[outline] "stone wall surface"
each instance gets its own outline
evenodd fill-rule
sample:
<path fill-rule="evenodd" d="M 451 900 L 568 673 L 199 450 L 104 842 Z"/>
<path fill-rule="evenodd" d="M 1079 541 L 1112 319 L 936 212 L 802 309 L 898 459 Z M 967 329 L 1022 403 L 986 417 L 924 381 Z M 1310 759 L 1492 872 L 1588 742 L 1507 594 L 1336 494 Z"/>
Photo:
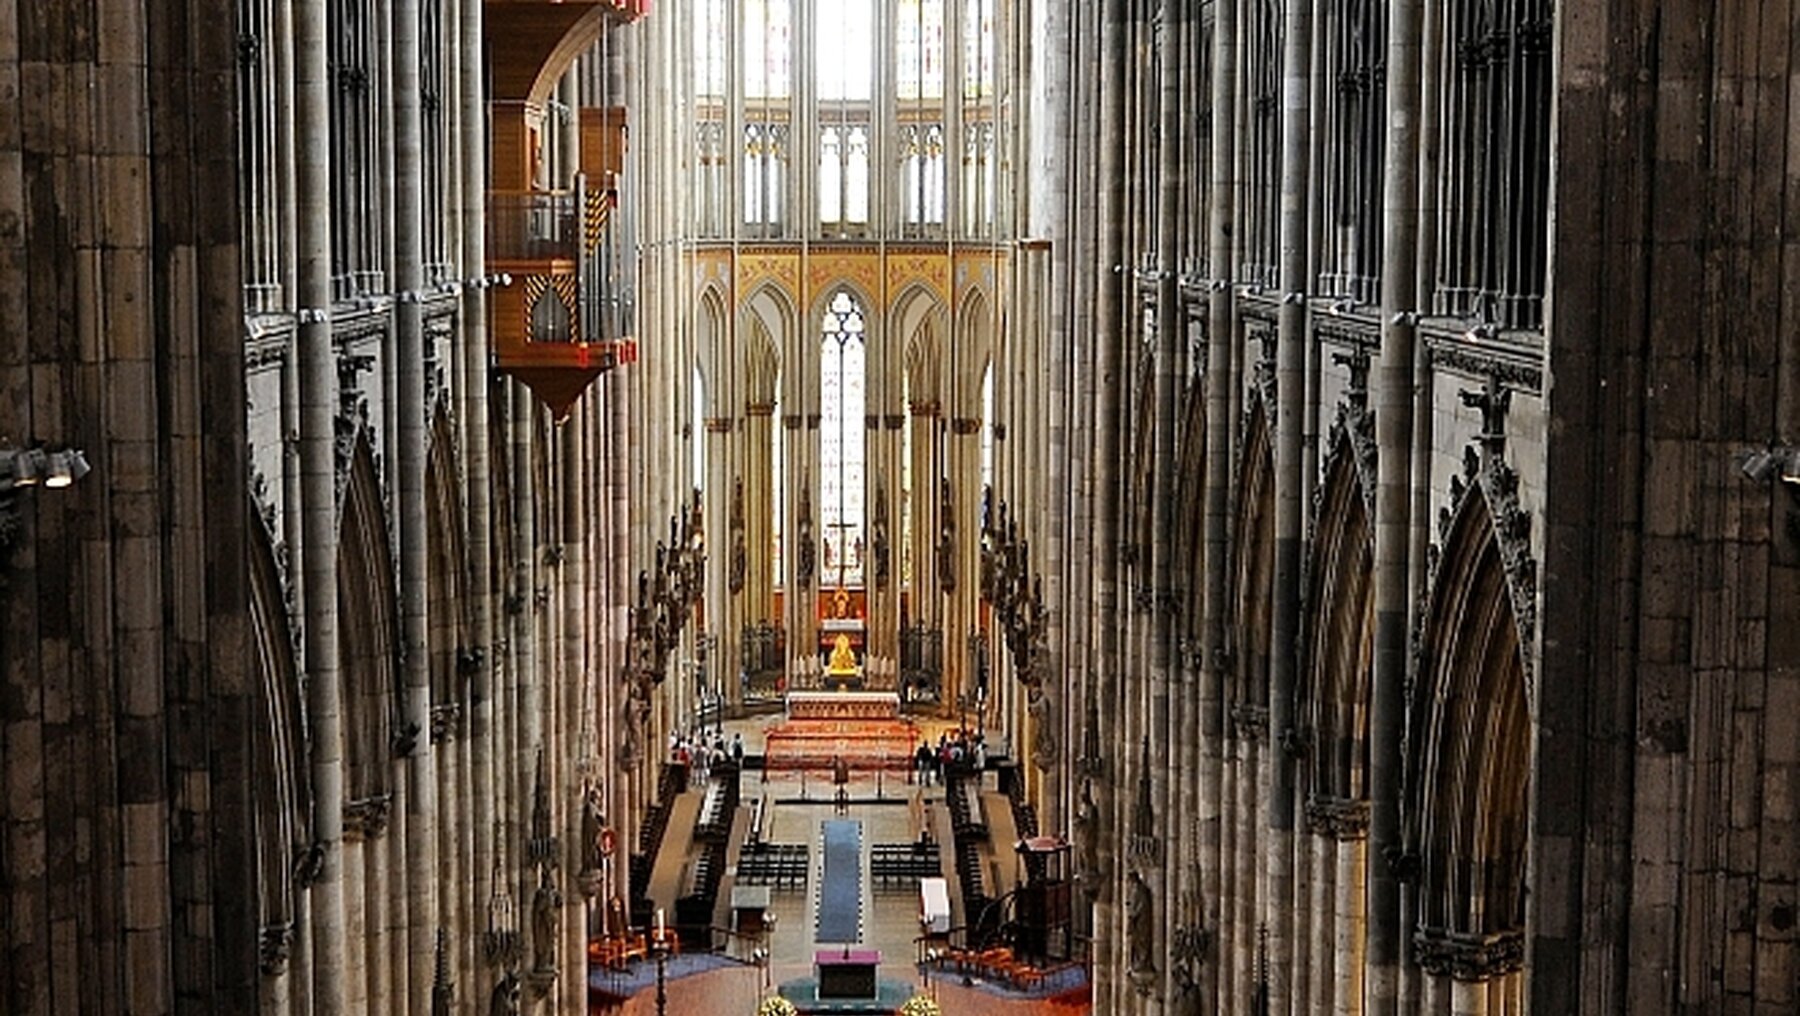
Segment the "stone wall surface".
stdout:
<path fill-rule="evenodd" d="M 250 1011 L 254 1006 L 255 936 L 235 933 L 253 925 L 248 822 L 248 636 L 244 566 L 245 456 L 238 301 L 238 219 L 234 137 L 236 40 L 212 28 L 233 21 L 233 4 L 216 0 L 0 4 L 0 371 L 0 443 L 83 449 L 94 471 L 67 489 L 21 488 L 12 497 L 20 528 L 1 567 L 0 768 L 7 775 L 0 807 L 0 1009 L 9 1013 Z"/>
<path fill-rule="evenodd" d="M 1745 451 L 1800 441 L 1800 256 L 1795 93 L 1799 9 L 1792 4 L 1604 2 L 1568 4 L 1560 14 L 1557 179 L 1552 302 L 1542 688 L 1539 693 L 1532 1002 L 1536 1012 L 1789 1012 L 1796 1003 L 1795 735 L 1800 639 L 1800 533 L 1791 522 L 1800 501 L 1739 469 Z"/>

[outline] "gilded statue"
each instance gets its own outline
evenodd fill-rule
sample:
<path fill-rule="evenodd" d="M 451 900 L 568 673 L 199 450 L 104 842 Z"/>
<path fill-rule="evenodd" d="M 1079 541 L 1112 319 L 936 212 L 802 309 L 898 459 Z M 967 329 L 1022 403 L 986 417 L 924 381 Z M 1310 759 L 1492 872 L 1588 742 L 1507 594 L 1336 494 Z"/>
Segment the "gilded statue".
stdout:
<path fill-rule="evenodd" d="M 851 648 L 849 636 L 840 632 L 836 637 L 827 666 L 827 672 L 833 674 L 856 674 L 858 666 L 855 654 Z"/>

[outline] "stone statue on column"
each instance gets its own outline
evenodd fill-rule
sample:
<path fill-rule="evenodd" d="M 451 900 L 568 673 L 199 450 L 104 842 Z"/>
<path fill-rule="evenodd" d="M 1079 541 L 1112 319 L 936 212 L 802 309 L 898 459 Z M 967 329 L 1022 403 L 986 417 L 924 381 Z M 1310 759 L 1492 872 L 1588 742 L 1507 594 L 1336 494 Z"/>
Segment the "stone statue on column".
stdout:
<path fill-rule="evenodd" d="M 556 967 L 557 937 L 562 898 L 551 874 L 549 865 L 540 867 L 539 883 L 533 897 L 533 944 L 535 968 L 539 971 L 554 971 Z"/>
<path fill-rule="evenodd" d="M 937 564 L 939 583 L 944 592 L 954 592 L 956 585 L 954 554 L 955 523 L 950 481 L 945 479 L 941 481 L 940 534 L 937 549 Z"/>
<path fill-rule="evenodd" d="M 1129 873 L 1129 893 L 1126 912 L 1127 918 L 1128 971 L 1132 980 L 1142 993 L 1156 978 L 1156 942 L 1154 901 L 1151 888 L 1135 869 Z"/>
<path fill-rule="evenodd" d="M 1084 894 L 1091 900 L 1098 897 L 1102 886 L 1099 860 L 1100 820 L 1099 810 L 1092 796 L 1091 782 L 1084 781 L 1081 801 L 1077 809 L 1073 824 L 1076 853 L 1076 877 Z"/>
<path fill-rule="evenodd" d="M 599 787 L 590 779 L 584 784 L 581 836 L 583 867 L 585 871 L 600 871 L 603 867 L 602 832 L 605 825 Z"/>
<path fill-rule="evenodd" d="M 1058 762 L 1060 745 L 1056 729 L 1057 721 L 1055 709 L 1049 693 L 1042 685 L 1030 685 L 1027 692 L 1027 707 L 1031 718 L 1032 730 L 1032 761 L 1040 771 L 1049 771 Z"/>
<path fill-rule="evenodd" d="M 884 486 L 878 483 L 875 490 L 875 499 L 872 526 L 872 537 L 873 565 L 875 585 L 878 590 L 886 590 L 890 566 L 890 545 L 888 528 L 887 505 Z"/>
<path fill-rule="evenodd" d="M 492 991 L 488 1008 L 488 1016 L 519 1016 L 520 984 L 518 976 L 509 970 L 504 972 Z"/>

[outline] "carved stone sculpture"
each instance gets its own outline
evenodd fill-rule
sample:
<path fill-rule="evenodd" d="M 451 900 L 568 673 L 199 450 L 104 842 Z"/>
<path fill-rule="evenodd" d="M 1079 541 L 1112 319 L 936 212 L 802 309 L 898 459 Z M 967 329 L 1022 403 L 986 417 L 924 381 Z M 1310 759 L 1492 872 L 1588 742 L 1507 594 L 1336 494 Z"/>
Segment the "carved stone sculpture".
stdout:
<path fill-rule="evenodd" d="M 488 1016 L 519 1016 L 520 982 L 515 972 L 507 971 L 496 984 L 490 997 Z"/>
<path fill-rule="evenodd" d="M 1099 810 L 1092 797 L 1091 784 L 1084 782 L 1082 798 L 1074 819 L 1074 835 L 1076 850 L 1077 878 L 1085 894 L 1091 899 L 1096 898 L 1100 890 L 1099 839 Z"/>
<path fill-rule="evenodd" d="M 557 935 L 562 897 L 547 866 L 540 870 L 539 883 L 533 898 L 533 942 L 535 965 L 538 970 L 554 970 L 556 966 L 556 953 Z"/>
<path fill-rule="evenodd" d="M 1154 902 L 1151 887 L 1134 869 L 1129 876 L 1130 881 L 1127 908 L 1128 932 L 1128 970 L 1134 982 L 1142 984 L 1155 977 L 1157 971 L 1155 958 L 1156 944 Z"/>
<path fill-rule="evenodd" d="M 597 871 L 603 868 L 602 834 L 605 824 L 602 808 L 600 791 L 597 785 L 590 781 L 584 786 L 581 837 L 581 846 L 584 871 Z"/>
<path fill-rule="evenodd" d="M 1033 761 L 1041 771 L 1047 771 L 1059 761 L 1059 742 L 1056 735 L 1055 711 L 1049 695 L 1041 686 L 1028 686 L 1027 707 L 1031 717 L 1033 736 Z"/>

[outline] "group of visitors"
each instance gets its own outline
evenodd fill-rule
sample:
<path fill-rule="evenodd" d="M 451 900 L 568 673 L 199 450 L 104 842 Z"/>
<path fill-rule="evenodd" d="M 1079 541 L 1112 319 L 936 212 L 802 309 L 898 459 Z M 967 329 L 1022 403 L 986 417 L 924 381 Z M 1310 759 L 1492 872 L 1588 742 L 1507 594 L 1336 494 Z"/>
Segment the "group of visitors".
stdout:
<path fill-rule="evenodd" d="M 931 785 L 934 779 L 939 783 L 943 782 L 945 772 L 950 769 L 980 771 L 986 768 L 986 751 L 984 734 L 963 727 L 941 733 L 934 748 L 930 743 L 921 743 L 915 752 L 914 763 L 921 785 Z"/>
<path fill-rule="evenodd" d="M 741 734 L 734 734 L 728 747 L 721 733 L 715 733 L 709 742 L 705 732 L 684 733 L 678 730 L 670 733 L 670 760 L 687 767 L 695 777 L 704 780 L 718 764 L 728 759 L 738 768 L 743 767 L 744 747 Z"/>

